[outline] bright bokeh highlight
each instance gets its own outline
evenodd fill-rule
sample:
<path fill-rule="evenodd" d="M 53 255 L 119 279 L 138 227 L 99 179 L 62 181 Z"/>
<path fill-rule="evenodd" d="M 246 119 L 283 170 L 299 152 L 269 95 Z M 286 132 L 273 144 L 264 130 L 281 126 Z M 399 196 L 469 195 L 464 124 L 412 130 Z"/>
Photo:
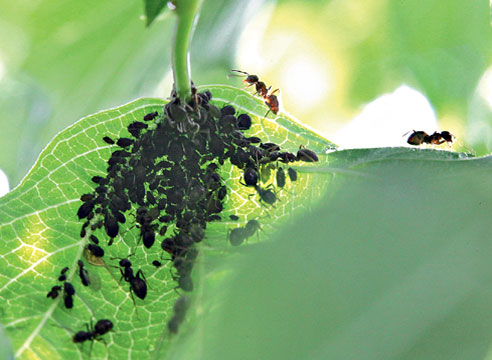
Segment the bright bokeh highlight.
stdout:
<path fill-rule="evenodd" d="M 438 130 L 435 113 L 430 103 L 424 95 L 406 85 L 402 85 L 392 93 L 383 95 L 366 105 L 360 114 L 338 132 L 331 135 L 331 139 L 343 148 L 379 147 L 386 146 L 400 146 L 407 145 L 406 140 L 409 135 L 402 136 L 406 133 L 413 130 L 422 130 L 431 133 Z"/>
<path fill-rule="evenodd" d="M 6 174 L 0 169 L 0 197 L 8 193 L 9 191 L 9 182 Z"/>

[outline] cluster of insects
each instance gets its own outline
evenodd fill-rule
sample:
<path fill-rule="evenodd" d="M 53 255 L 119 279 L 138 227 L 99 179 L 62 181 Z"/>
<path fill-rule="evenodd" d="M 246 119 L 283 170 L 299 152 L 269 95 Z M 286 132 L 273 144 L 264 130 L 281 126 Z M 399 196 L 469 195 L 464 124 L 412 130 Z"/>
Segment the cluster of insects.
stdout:
<path fill-rule="evenodd" d="M 126 134 L 118 138 L 104 136 L 100 141 L 113 148 L 106 171 L 92 177 L 93 191 L 83 194 L 76 214 L 82 223 L 80 237 L 86 241 L 86 260 L 92 264 L 107 264 L 101 259 L 112 253 L 110 246 L 119 238 L 136 227 L 137 242 L 150 250 L 158 240 L 164 255 L 168 255 L 173 266 L 172 277 L 177 283 L 176 291 L 193 292 L 192 272 L 198 253 L 197 245 L 204 239 L 208 222 L 220 220 L 228 190 L 220 173 L 220 167 L 228 161 L 241 171 L 241 183 L 255 192 L 249 196 L 257 196 L 264 206 L 273 206 L 278 200 L 276 190 L 284 187 L 288 176 L 291 182 L 297 181 L 297 172 L 287 165 L 297 161 L 310 162 L 319 161 L 316 153 L 301 146 L 296 153 L 281 150 L 280 145 L 264 142 L 256 136 L 248 136 L 244 133 L 251 128 L 252 120 L 248 113 L 236 114 L 236 109 L 229 105 L 218 108 L 210 102 L 212 95 L 209 91 L 198 93 L 194 87 L 192 100 L 183 104 L 172 91 L 170 102 L 165 105 L 162 113 L 152 112 L 143 116 L 143 121 L 134 121 L 128 125 Z M 108 266 L 120 269 L 120 282 L 126 281 L 133 304 L 137 305 L 134 296 L 143 301 L 149 289 L 144 273 L 127 258 L 112 257 L 109 261 L 118 261 Z M 59 278 L 63 285 L 53 287 L 46 296 L 55 300 L 62 292 L 66 309 L 72 309 L 76 288 L 66 280 L 67 267 L 61 271 Z M 114 326 L 110 320 L 99 320 L 97 324 L 75 334 L 73 341 L 77 343 L 98 340 Z M 228 237 L 232 245 L 237 246 L 259 231 L 260 225 L 257 220 L 249 220 L 244 226 L 231 230 Z M 189 307 L 189 298 L 182 294 L 174 305 L 174 314 L 166 326 L 170 333 L 176 333 Z M 265 100 L 271 112 L 278 113 L 278 99 L 255 75 L 248 75 L 247 80 Z M 77 273 L 83 286 L 91 286 L 95 279 L 79 259 Z M 262 181 L 271 170 L 276 171 L 276 185 L 263 186 Z M 154 259 L 151 264 L 157 268 L 163 265 Z"/>
<path fill-rule="evenodd" d="M 430 135 L 423 131 L 417 131 L 413 130 L 413 131 L 407 139 L 407 143 L 411 145 L 416 145 L 416 146 L 424 144 L 435 145 L 440 145 L 446 142 L 449 145 L 453 143 L 455 136 L 448 131 L 436 132 Z"/>

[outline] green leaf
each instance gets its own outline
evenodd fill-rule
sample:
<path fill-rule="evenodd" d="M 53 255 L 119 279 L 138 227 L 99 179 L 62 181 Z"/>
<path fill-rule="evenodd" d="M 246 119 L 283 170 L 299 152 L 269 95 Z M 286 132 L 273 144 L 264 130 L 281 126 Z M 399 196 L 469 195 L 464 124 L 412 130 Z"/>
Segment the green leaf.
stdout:
<path fill-rule="evenodd" d="M 146 17 L 146 27 L 150 26 L 155 19 L 163 10 L 166 6 L 167 2 L 166 0 L 144 0 L 145 13 Z"/>
<path fill-rule="evenodd" d="M 328 156 L 328 165 L 317 171 L 313 166 L 309 173 L 325 179 L 326 193 L 313 210 L 297 216 L 291 224 L 282 227 L 271 242 L 261 244 L 217 267 L 217 276 L 227 270 L 226 280 L 218 283 L 211 274 L 202 291 L 202 307 L 197 319 L 188 326 L 189 334 L 175 345 L 172 359 L 383 359 L 481 359 L 490 357 L 492 324 L 492 304 L 490 220 L 490 205 L 492 201 L 492 157 L 474 158 L 446 151 L 395 148 L 391 149 L 363 149 L 334 152 Z"/>
<path fill-rule="evenodd" d="M 127 125 L 153 111 L 162 112 L 164 100 L 143 98 L 117 108 L 101 112 L 82 119 L 57 135 L 43 151 L 34 166 L 18 187 L 0 199 L 0 263 L 3 270 L 0 276 L 0 320 L 11 340 L 17 358 L 37 357 L 55 359 L 69 358 L 75 353 L 91 354 L 91 358 L 150 358 L 155 351 L 165 354 L 169 345 L 166 328 L 177 294 L 174 290 L 175 284 L 170 275 L 171 262 L 156 270 L 151 264 L 152 260 L 158 259 L 162 252 L 157 244 L 148 251 L 137 245 L 138 233 L 129 219 L 120 230 L 120 234 L 111 247 L 105 247 L 104 266 L 86 265 L 91 274 L 101 280 L 100 290 L 81 286 L 77 271 L 77 261 L 83 257 L 87 239 L 80 237 L 81 221 L 75 216 L 80 205 L 80 196 L 93 190 L 92 176 L 105 175 L 111 148 L 102 138 L 128 136 Z M 207 243 L 204 249 L 211 248 L 210 255 L 224 251 L 227 228 L 245 222 L 245 217 L 265 219 L 264 234 L 269 233 L 271 219 L 287 221 L 287 214 L 304 208 L 306 199 L 318 198 L 323 187 L 310 175 L 278 193 L 279 206 L 269 209 L 259 204 L 258 195 L 239 184 L 240 173 L 225 164 L 223 170 L 229 191 L 223 218 L 234 213 L 242 217 L 242 222 L 232 223 L 228 221 L 212 223 L 207 229 Z M 217 105 L 227 103 L 236 106 L 239 112 L 251 113 L 255 124 L 247 134 L 261 136 L 264 140 L 280 142 L 282 148 L 295 152 L 301 144 L 322 154 L 334 148 L 333 144 L 283 114 L 277 117 L 262 118 L 267 109 L 259 100 L 247 92 L 228 87 L 211 86 Z M 137 308 L 133 305 L 126 282 L 119 283 L 119 270 L 111 267 L 118 264 L 114 257 L 123 258 L 134 252 L 132 263 L 144 272 L 149 284 L 149 292 L 144 302 L 136 298 Z M 105 336 L 107 345 L 96 340 L 92 347 L 73 343 L 71 339 L 75 332 L 85 329 L 85 323 L 105 318 L 112 320 L 115 324 L 114 331 Z M 66 277 L 75 285 L 76 293 L 73 310 L 66 310 L 60 297 L 54 300 L 45 297 L 52 286 L 62 284 L 56 279 L 64 266 L 71 267 Z M 273 170 L 265 185 L 273 180 L 275 175 Z M 197 270 L 198 281 L 206 273 Z"/>
<path fill-rule="evenodd" d="M 163 326 L 176 295 L 167 265 L 157 270 L 150 265 L 149 259 L 159 258 L 160 252 L 155 248 L 142 254 L 137 248 L 137 256 L 147 258 L 141 266 L 151 286 L 158 288 L 158 292 L 149 293 L 145 302 L 138 303 L 138 315 L 128 292 L 128 285 L 118 285 L 119 270 L 106 267 L 86 265 L 91 274 L 100 278 L 103 285 L 100 292 L 81 286 L 77 273 L 77 260 L 82 257 L 86 241 L 80 238 L 80 223 L 76 215 L 80 202 L 80 195 L 92 191 L 91 176 L 104 174 L 111 151 L 110 146 L 102 141 L 102 136 L 114 137 L 125 133 L 121 130 L 130 122 L 143 117 L 146 113 L 162 109 L 163 101 L 156 99 L 141 99 L 115 109 L 102 112 L 85 118 L 58 134 L 45 149 L 29 174 L 15 190 L 0 199 L 0 236 L 2 240 L 0 262 L 4 270 L 0 276 L 1 321 L 11 339 L 17 358 L 37 357 L 55 359 L 65 359 L 77 352 L 89 353 L 88 345 L 85 350 L 71 342 L 71 338 L 76 331 L 85 330 L 84 324 L 91 319 L 110 318 L 115 324 L 115 332 L 109 335 L 107 349 L 102 342 L 96 342 L 92 351 L 92 357 L 103 357 L 109 354 L 117 358 L 125 356 L 144 358 L 153 350 L 153 343 L 147 340 L 159 338 L 163 331 Z M 68 280 L 72 282 L 76 288 L 75 306 L 72 310 L 65 309 L 60 295 L 55 301 L 45 296 L 52 286 L 61 284 L 56 280 L 63 266 L 69 266 Z M 119 238 L 107 253 L 106 258 L 127 256 L 135 246 L 137 240 L 133 233 L 127 233 L 124 240 Z"/>

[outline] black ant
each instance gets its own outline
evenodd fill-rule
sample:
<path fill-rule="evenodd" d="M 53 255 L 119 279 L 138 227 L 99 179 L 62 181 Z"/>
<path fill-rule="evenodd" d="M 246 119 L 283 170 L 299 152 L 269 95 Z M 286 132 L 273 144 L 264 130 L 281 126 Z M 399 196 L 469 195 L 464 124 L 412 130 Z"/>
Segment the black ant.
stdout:
<path fill-rule="evenodd" d="M 260 197 L 260 202 L 263 202 L 269 205 L 273 205 L 277 200 L 277 197 L 275 193 L 271 190 L 270 191 L 271 185 L 270 185 L 266 188 L 262 188 L 256 184 L 255 189 Z M 253 194 L 252 194 L 248 196 L 253 196 Z"/>
<path fill-rule="evenodd" d="M 447 141 L 448 145 L 454 141 L 454 135 L 447 131 L 440 132 L 435 132 L 431 135 L 429 135 L 423 131 L 417 131 L 413 130 L 413 131 L 408 138 L 407 141 L 408 144 L 417 146 L 423 144 L 440 145 Z"/>
<path fill-rule="evenodd" d="M 73 343 L 82 343 L 86 341 L 91 341 L 91 347 L 90 351 L 91 353 L 94 340 L 102 341 L 106 344 L 105 340 L 100 337 L 113 329 L 113 324 L 111 320 L 105 319 L 100 319 L 93 327 L 92 323 L 92 319 L 90 326 L 86 324 L 87 331 L 80 331 L 76 333 L 73 337 Z"/>
<path fill-rule="evenodd" d="M 130 294 L 132 295 L 132 299 L 134 303 L 133 293 L 138 297 L 143 300 L 145 299 L 147 292 L 147 288 L 146 279 L 141 269 L 137 271 L 136 275 L 134 275 L 132 267 L 132 263 L 127 259 L 121 259 L 119 262 L 121 276 L 120 283 L 122 278 L 123 279 L 130 284 Z"/>

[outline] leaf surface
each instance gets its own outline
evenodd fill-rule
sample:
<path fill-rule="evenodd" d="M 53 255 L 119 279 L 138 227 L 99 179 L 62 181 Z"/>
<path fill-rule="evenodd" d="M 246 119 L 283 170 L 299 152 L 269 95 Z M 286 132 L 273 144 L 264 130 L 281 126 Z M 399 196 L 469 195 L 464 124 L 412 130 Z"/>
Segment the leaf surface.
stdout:
<path fill-rule="evenodd" d="M 164 100 L 143 98 L 114 109 L 101 112 L 82 119 L 57 135 L 41 154 L 35 165 L 17 188 L 0 199 L 0 263 L 3 270 L 0 276 L 0 320 L 11 340 L 17 358 L 37 358 L 64 359 L 72 356 L 98 358 L 150 358 L 156 349 L 165 354 L 168 348 L 166 325 L 178 294 L 174 291 L 175 284 L 170 275 L 170 262 L 164 261 L 165 266 L 157 269 L 151 265 L 152 261 L 160 258 L 162 252 L 158 244 L 148 251 L 137 245 L 138 234 L 130 217 L 111 247 L 105 247 L 104 266 L 89 264 L 83 253 L 88 240 L 80 237 L 81 222 L 77 216 L 81 195 L 92 192 L 94 185 L 91 181 L 92 176 L 104 176 L 112 147 L 101 139 L 105 136 L 114 138 L 129 136 L 126 128 L 130 122 L 142 119 L 145 114 L 155 111 L 162 112 Z M 268 209 L 260 204 L 257 194 L 239 184 L 240 173 L 225 164 L 223 170 L 229 190 L 223 218 L 231 214 L 241 215 L 240 222 L 233 223 L 227 220 L 210 224 L 207 230 L 207 247 L 224 252 L 228 227 L 244 224 L 246 218 L 271 219 L 284 219 L 295 210 L 304 209 L 306 199 L 318 196 L 322 186 L 309 175 L 278 194 L 278 207 Z M 210 88 L 216 96 L 216 104 L 232 104 L 241 112 L 252 113 L 255 124 L 248 134 L 281 143 L 283 149 L 294 151 L 302 144 L 322 154 L 334 148 L 333 144 L 283 114 L 277 120 L 254 117 L 264 111 L 265 106 L 250 94 L 241 90 L 216 86 Z M 145 273 L 149 286 L 147 298 L 143 301 L 137 298 L 134 307 L 126 282 L 119 282 L 118 261 L 111 258 L 123 258 L 135 252 L 131 262 Z M 85 330 L 85 323 L 105 318 L 114 321 L 114 331 L 104 336 L 108 344 L 96 340 L 93 346 L 74 344 L 71 340 L 75 332 Z M 66 266 L 70 268 L 66 276 L 76 289 L 74 308 L 69 310 L 64 307 L 62 296 L 54 300 L 45 297 L 52 286 L 62 285 L 57 279 L 61 269 Z M 84 260 L 91 274 L 100 279 L 101 287 L 97 289 L 82 286 L 77 271 L 78 259 Z M 263 186 L 274 181 L 275 172 L 274 168 Z M 102 229 L 95 233 L 101 240 L 106 237 Z M 265 221 L 266 234 L 269 227 Z"/>

